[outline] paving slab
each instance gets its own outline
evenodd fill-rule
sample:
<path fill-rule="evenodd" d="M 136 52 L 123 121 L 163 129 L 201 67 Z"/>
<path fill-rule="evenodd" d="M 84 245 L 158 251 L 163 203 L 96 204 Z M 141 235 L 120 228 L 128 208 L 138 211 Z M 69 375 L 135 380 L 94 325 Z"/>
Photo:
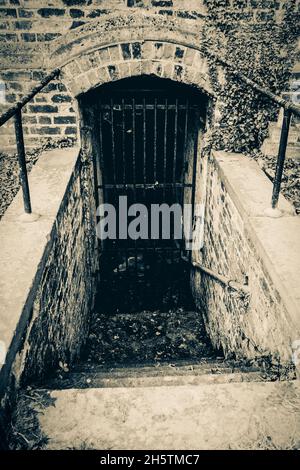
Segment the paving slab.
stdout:
<path fill-rule="evenodd" d="M 48 437 L 47 449 L 99 449 L 104 450 L 123 449 L 181 449 L 300 449 L 300 381 L 286 381 L 286 382 L 209 384 L 136 388 L 132 387 L 55 390 L 48 392 L 48 407 L 38 406 L 38 400 L 31 401 L 33 409 L 37 412 L 41 433 Z"/>

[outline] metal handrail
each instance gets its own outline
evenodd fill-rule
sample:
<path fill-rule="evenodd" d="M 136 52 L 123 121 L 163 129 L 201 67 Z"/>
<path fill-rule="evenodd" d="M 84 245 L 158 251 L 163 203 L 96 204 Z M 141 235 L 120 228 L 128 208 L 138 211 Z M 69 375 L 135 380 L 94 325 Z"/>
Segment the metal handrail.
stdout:
<path fill-rule="evenodd" d="M 284 109 L 284 114 L 277 160 L 275 175 L 273 183 L 272 204 L 273 209 L 277 208 L 279 199 L 287 146 L 292 113 L 300 117 L 300 107 L 290 101 L 285 99 L 253 81 L 243 74 L 236 70 L 234 64 L 224 60 L 215 53 L 205 49 L 205 53 L 209 56 L 213 57 L 218 63 L 229 69 L 232 74 L 255 90 L 275 103 Z M 32 91 L 0 116 L 0 127 L 8 121 L 13 116 L 15 120 L 15 128 L 18 156 L 20 171 L 20 181 L 23 192 L 24 208 L 26 213 L 32 213 L 25 157 L 25 151 L 22 124 L 22 108 L 51 81 L 59 77 L 60 69 L 55 69 L 40 82 Z M 203 48 L 192 45 L 188 46 L 200 52 Z M 167 42 L 173 42 L 171 39 Z"/>
<path fill-rule="evenodd" d="M 19 172 L 20 182 L 22 189 L 24 209 L 25 213 L 31 214 L 32 212 L 30 193 L 26 163 L 26 158 L 22 122 L 22 108 L 38 93 L 51 81 L 59 76 L 60 70 L 56 69 L 48 75 L 35 87 L 32 90 L 29 94 L 24 96 L 20 101 L 10 108 L 0 116 L 0 127 L 6 123 L 11 117 L 14 117 L 14 123 L 18 158 L 19 164 Z"/>

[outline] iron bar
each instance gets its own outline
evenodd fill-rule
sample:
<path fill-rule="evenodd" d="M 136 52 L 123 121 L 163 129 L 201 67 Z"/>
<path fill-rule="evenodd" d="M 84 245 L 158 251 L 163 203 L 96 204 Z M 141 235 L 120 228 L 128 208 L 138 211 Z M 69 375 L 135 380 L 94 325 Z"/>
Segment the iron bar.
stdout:
<path fill-rule="evenodd" d="M 186 102 L 185 113 L 184 134 L 183 144 L 182 159 L 182 170 L 181 179 L 183 183 L 181 194 L 181 204 L 183 208 L 184 206 L 184 202 L 185 192 L 184 188 L 187 187 L 186 182 L 185 184 L 186 176 L 186 147 L 187 145 L 188 127 L 189 103 L 189 101 L 187 98 Z M 183 218 L 182 227 L 182 238 L 184 241 L 184 220 Z"/>
<path fill-rule="evenodd" d="M 165 185 L 166 183 L 166 176 L 167 156 L 167 139 L 168 113 L 168 101 L 166 98 L 165 102 L 165 106 L 164 123 L 164 141 L 163 160 L 163 179 Z M 163 188 L 163 197 L 165 200 L 165 188 Z"/>
<path fill-rule="evenodd" d="M 284 168 L 288 138 L 292 112 L 288 109 L 285 109 L 283 119 L 279 148 L 276 168 L 274 180 L 273 184 L 272 203 L 272 208 L 276 209 L 278 205 L 279 197 L 281 188 L 282 178 Z"/>
<path fill-rule="evenodd" d="M 196 183 L 197 164 L 198 150 L 198 133 L 197 131 L 195 136 L 194 143 L 194 156 L 193 161 L 192 182 L 192 191 L 191 198 L 192 210 L 191 231 L 191 235 L 192 239 L 191 242 L 193 243 L 194 222 L 195 214 L 195 203 Z M 192 249 L 190 252 L 190 257 L 192 260 Z"/>
<path fill-rule="evenodd" d="M 148 110 L 154 110 L 155 108 L 155 104 L 149 104 L 149 103 L 145 105 L 147 111 Z M 135 107 L 136 110 L 141 111 L 145 108 L 143 104 L 136 104 Z M 157 106 L 156 106 L 158 110 L 165 110 L 165 104 L 158 104 L 157 102 Z M 104 110 L 110 110 L 110 105 L 108 104 L 102 104 L 101 107 Z M 176 105 L 170 104 L 168 104 L 168 109 L 173 111 L 176 110 Z M 125 110 L 132 110 L 132 105 L 130 104 L 125 104 Z M 183 111 L 186 109 L 186 105 L 178 105 L 178 109 Z M 190 105 L 190 109 L 198 109 L 197 105 Z M 118 111 L 120 110 L 116 110 L 114 111 Z"/>
<path fill-rule="evenodd" d="M 157 189 L 170 188 L 168 189 L 177 188 L 192 188 L 192 184 L 190 183 L 159 183 L 155 182 L 157 183 L 126 183 L 125 185 L 116 183 L 117 184 L 103 184 L 98 186 L 99 188 L 112 189 L 124 189 L 145 189 L 150 189 L 154 190 Z"/>
<path fill-rule="evenodd" d="M 0 128 L 6 122 L 28 103 L 34 96 L 46 86 L 49 82 L 58 77 L 60 73 L 60 69 L 56 69 L 48 75 L 35 87 L 34 87 L 30 93 L 26 95 L 17 103 L 5 112 L 0 116 Z"/>
<path fill-rule="evenodd" d="M 111 99 L 110 104 L 111 125 L 111 129 L 112 147 L 112 154 L 113 172 L 113 180 L 116 184 L 116 174 L 115 147 L 114 127 L 114 114 L 113 103 L 113 99 Z"/>
<path fill-rule="evenodd" d="M 178 124 L 178 99 L 176 99 L 175 115 L 174 130 L 174 145 L 173 164 L 173 182 L 175 182 L 176 178 L 176 173 L 177 155 L 177 134 L 178 128 L 177 130 Z"/>
<path fill-rule="evenodd" d="M 123 182 L 125 186 L 126 176 L 126 170 L 125 151 L 125 107 L 124 98 L 122 98 L 122 156 L 123 174 Z"/>
<path fill-rule="evenodd" d="M 156 183 L 157 177 L 157 98 L 155 98 L 154 109 L 154 163 L 153 161 L 154 169 L 154 173 L 153 178 Z"/>
<path fill-rule="evenodd" d="M 29 187 L 27 171 L 26 162 L 24 142 L 23 134 L 22 121 L 22 113 L 21 109 L 17 109 L 14 115 L 14 122 L 16 138 L 17 150 L 19 166 L 19 173 L 20 183 L 22 188 L 24 208 L 25 212 L 29 214 L 32 212 Z"/>
<path fill-rule="evenodd" d="M 135 117 L 136 109 L 136 105 L 135 100 L 133 97 L 132 104 L 132 134 L 133 138 L 132 142 L 133 146 L 132 150 L 133 160 L 133 180 L 134 182 L 133 187 L 133 191 L 134 203 L 136 203 L 136 134 L 135 136 L 136 130 L 136 115 Z M 134 241 L 134 247 L 135 267 L 135 271 L 137 277 L 137 272 L 138 268 L 137 263 L 137 242 L 135 238 Z"/>
<path fill-rule="evenodd" d="M 134 185 L 135 187 L 136 179 L 136 138 L 135 134 L 136 128 L 135 109 L 135 100 L 133 97 L 132 104 L 132 154 L 133 162 L 132 160 L 133 166 L 133 177 Z"/>
<path fill-rule="evenodd" d="M 146 102 L 144 97 L 143 102 L 143 180 L 145 186 L 146 184 Z"/>

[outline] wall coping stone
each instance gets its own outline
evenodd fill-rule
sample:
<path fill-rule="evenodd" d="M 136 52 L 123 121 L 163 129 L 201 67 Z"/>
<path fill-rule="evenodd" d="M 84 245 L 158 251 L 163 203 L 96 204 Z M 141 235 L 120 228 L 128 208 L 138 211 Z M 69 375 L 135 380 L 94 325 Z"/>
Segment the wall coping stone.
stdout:
<path fill-rule="evenodd" d="M 300 292 L 299 288 L 300 282 L 300 217 L 296 215 L 292 206 L 281 194 L 279 202 L 279 208 L 283 214 L 281 218 L 270 218 L 264 214 L 264 210 L 270 206 L 272 190 L 272 184 L 255 161 L 241 154 L 228 153 L 221 151 L 213 151 L 212 155 L 217 165 L 219 173 L 228 193 L 240 214 L 244 223 L 246 232 L 254 245 L 257 255 L 262 261 L 290 316 L 296 330 L 300 332 Z"/>
<path fill-rule="evenodd" d="M 22 222 L 20 218 L 24 212 L 23 207 L 22 193 L 19 191 L 0 222 L 0 251 L 1 267 L 0 290 L 0 341 L 4 342 L 7 352 L 7 362 L 11 363 L 11 360 L 17 351 L 19 343 L 22 339 L 23 329 L 30 317 L 31 309 L 28 305 L 32 305 L 31 297 L 35 297 L 33 292 L 36 278 L 50 239 L 50 235 L 53 227 L 79 154 L 79 147 L 63 149 L 57 149 L 43 152 L 38 161 L 33 168 L 29 175 L 29 181 L 33 211 L 41 216 L 36 221 L 31 223 Z"/>

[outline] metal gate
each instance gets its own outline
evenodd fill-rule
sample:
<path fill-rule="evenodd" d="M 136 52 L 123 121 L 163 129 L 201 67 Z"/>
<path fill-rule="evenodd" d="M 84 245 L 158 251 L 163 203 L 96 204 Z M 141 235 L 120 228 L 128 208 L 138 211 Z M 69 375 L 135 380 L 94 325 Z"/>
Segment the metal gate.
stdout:
<path fill-rule="evenodd" d="M 98 136 L 98 151 L 96 161 L 98 180 L 98 200 L 111 204 L 118 209 L 121 196 L 127 196 L 127 207 L 137 203 L 145 205 L 151 215 L 151 204 L 183 204 L 187 201 L 194 205 L 198 139 L 198 132 L 203 106 L 194 92 L 179 92 L 169 85 L 165 88 L 157 87 L 124 87 L 102 92 L 95 107 L 96 132 Z M 178 261 L 185 250 L 184 238 L 174 240 L 174 219 L 170 217 L 170 237 L 168 238 L 161 227 L 159 233 L 151 238 L 150 216 L 148 220 L 148 237 L 133 240 L 125 236 L 128 227 L 121 227 L 118 212 L 117 222 L 116 239 L 107 239 L 101 242 L 101 254 L 105 253 L 111 268 L 114 272 L 127 274 L 134 273 L 142 277 L 159 259 L 164 258 L 169 264 Z M 128 224 L 134 217 L 128 217 Z"/>

